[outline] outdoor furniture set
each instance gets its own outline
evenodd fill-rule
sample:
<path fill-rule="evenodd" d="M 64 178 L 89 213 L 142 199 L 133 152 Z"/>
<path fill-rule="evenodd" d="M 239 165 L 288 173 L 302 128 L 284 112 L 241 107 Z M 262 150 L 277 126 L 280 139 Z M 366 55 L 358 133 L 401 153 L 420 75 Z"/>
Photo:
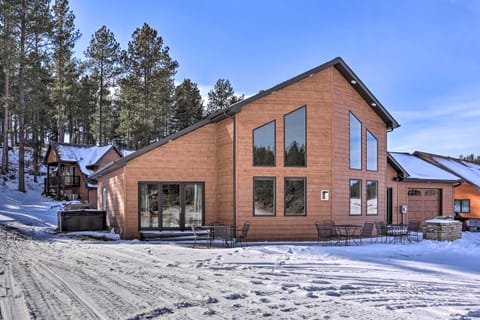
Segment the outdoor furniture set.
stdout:
<path fill-rule="evenodd" d="M 214 245 L 216 240 L 220 241 L 224 247 L 235 247 L 236 243 L 241 243 L 242 245 L 246 245 L 248 233 L 250 225 L 250 222 L 245 222 L 241 229 L 234 229 L 234 226 L 217 223 L 212 223 L 206 226 L 196 226 L 192 225 L 191 228 L 193 233 L 194 239 L 193 247 L 195 247 L 197 243 L 201 241 L 209 247 L 211 247 L 213 243 Z"/>
<path fill-rule="evenodd" d="M 359 245 L 363 244 L 363 240 L 369 238 L 372 244 L 374 238 L 376 242 L 380 241 L 387 243 L 402 243 L 411 242 L 414 240 L 419 241 L 420 226 L 420 222 L 416 221 L 411 221 L 407 224 L 386 224 L 382 221 L 370 222 L 365 222 L 363 226 L 351 224 L 336 224 L 330 220 L 323 220 L 325 221 L 315 223 L 317 231 L 317 242 L 326 245 Z M 375 226 L 376 234 L 372 233 Z"/>

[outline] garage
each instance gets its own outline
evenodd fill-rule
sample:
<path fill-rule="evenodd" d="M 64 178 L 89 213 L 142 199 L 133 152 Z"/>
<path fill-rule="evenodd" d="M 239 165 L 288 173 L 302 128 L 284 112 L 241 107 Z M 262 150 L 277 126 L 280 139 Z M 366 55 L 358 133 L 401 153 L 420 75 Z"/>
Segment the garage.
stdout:
<path fill-rule="evenodd" d="M 430 189 L 412 188 L 408 190 L 408 216 L 410 221 L 415 220 L 420 221 L 424 221 L 441 215 L 441 205 L 442 193 L 441 189 Z"/>

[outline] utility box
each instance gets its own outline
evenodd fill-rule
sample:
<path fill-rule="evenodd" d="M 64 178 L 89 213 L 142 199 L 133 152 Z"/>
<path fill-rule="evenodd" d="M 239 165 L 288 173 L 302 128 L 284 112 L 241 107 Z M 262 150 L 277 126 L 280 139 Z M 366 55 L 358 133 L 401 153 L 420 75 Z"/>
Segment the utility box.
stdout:
<path fill-rule="evenodd" d="M 57 214 L 58 224 L 58 228 L 60 232 L 72 231 L 100 231 L 106 229 L 106 212 L 104 211 L 90 210 L 87 209 L 83 210 L 59 211 Z"/>

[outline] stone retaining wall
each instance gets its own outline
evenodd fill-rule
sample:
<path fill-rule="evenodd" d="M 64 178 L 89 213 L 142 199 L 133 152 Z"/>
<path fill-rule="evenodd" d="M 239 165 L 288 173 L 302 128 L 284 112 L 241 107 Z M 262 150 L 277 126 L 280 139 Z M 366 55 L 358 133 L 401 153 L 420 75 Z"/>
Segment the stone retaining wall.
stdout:
<path fill-rule="evenodd" d="M 428 240 L 447 241 L 451 241 L 463 238 L 462 237 L 462 223 L 459 221 L 443 219 L 434 219 L 425 221 L 423 228 L 423 239 Z"/>

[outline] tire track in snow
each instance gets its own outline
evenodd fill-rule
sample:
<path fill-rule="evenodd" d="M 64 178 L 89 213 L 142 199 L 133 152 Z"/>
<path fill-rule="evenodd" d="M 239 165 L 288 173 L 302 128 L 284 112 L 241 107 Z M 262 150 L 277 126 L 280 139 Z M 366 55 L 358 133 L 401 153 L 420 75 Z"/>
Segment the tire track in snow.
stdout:
<path fill-rule="evenodd" d="M 12 277 L 22 279 L 23 288 L 22 293 L 30 314 L 34 319 L 38 316 L 47 319 L 59 319 L 80 317 L 84 319 L 97 319 L 101 320 L 109 318 L 96 311 L 95 307 L 86 299 L 83 293 L 75 289 L 42 262 L 42 258 L 36 259 L 32 259 L 32 257 L 41 257 L 43 253 L 39 246 L 35 244 L 33 250 L 28 246 L 34 244 L 32 240 L 10 239 L 7 245 L 10 248 L 9 253 L 10 258 L 15 257 L 17 263 L 14 264 L 12 270 Z M 13 312 L 20 312 L 23 310 L 14 310 Z M 18 244 L 22 244 L 21 248 Z"/>

